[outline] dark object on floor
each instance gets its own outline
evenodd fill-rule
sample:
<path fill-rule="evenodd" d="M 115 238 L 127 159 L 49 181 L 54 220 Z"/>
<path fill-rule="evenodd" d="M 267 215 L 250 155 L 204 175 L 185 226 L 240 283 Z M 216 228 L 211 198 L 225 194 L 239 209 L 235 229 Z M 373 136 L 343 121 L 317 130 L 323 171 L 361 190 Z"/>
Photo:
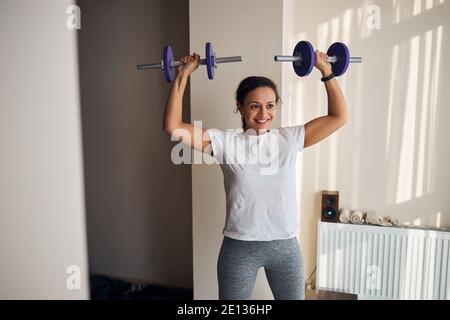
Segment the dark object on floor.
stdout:
<path fill-rule="evenodd" d="M 100 275 L 90 275 L 90 291 L 92 300 L 193 300 L 193 290 L 181 288 L 177 289 L 163 287 L 152 285 L 134 284 Z"/>
<path fill-rule="evenodd" d="M 339 292 L 327 291 L 323 290 L 319 290 L 318 299 L 319 300 L 357 300 L 357 295 L 355 294 L 343 293 Z"/>

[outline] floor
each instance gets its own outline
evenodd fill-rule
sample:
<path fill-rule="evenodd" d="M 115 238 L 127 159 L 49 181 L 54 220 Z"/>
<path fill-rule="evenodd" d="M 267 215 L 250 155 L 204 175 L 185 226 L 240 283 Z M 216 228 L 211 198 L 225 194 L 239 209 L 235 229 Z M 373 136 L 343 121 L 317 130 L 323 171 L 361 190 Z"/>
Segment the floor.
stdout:
<path fill-rule="evenodd" d="M 134 284 L 100 275 L 90 275 L 91 299 L 94 300 L 193 300 L 193 290 L 181 288 L 177 289 L 151 285 Z"/>
<path fill-rule="evenodd" d="M 91 297 L 92 300 L 186 300 L 193 300 L 193 290 L 191 289 L 177 288 L 169 288 L 161 286 L 134 284 L 100 275 L 90 275 Z M 342 293 L 320 290 L 318 294 L 313 290 L 306 290 L 306 300 L 357 300 L 357 295 Z"/>
<path fill-rule="evenodd" d="M 320 289 L 318 294 L 313 290 L 306 290 L 305 296 L 307 301 L 308 300 L 357 300 L 357 295 L 353 294 L 344 293 L 329 291 L 321 290 Z"/>

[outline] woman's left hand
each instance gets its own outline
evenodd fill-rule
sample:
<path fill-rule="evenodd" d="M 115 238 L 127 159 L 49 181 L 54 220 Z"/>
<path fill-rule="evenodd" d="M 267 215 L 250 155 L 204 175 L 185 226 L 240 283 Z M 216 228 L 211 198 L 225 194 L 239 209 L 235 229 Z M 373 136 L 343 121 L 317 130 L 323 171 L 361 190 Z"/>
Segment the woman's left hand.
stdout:
<path fill-rule="evenodd" d="M 325 53 L 319 51 L 315 51 L 315 56 L 316 60 L 315 67 L 321 72 L 323 76 L 329 76 L 332 72 L 332 68 L 330 63 L 325 60 L 328 58 L 328 55 Z"/>

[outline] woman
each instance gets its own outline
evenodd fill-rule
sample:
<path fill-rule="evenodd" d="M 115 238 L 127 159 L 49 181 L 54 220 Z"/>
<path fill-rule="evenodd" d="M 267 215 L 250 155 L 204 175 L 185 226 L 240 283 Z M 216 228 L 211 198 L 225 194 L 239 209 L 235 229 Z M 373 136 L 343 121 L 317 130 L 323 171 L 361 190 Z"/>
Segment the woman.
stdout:
<path fill-rule="evenodd" d="M 164 129 L 166 133 L 177 137 L 192 148 L 212 155 L 219 160 L 224 177 L 227 213 L 223 232 L 224 236 L 217 263 L 217 271 L 220 300 L 250 299 L 259 267 L 264 267 L 267 279 L 275 299 L 285 300 L 304 299 L 304 287 L 303 260 L 297 237 L 299 230 L 297 204 L 296 206 L 295 162 L 298 152 L 323 140 L 344 125 L 348 118 L 346 102 L 338 83 L 334 77 L 331 66 L 326 60 L 327 54 L 316 51 L 316 68 L 322 73 L 328 97 L 328 115 L 314 119 L 307 124 L 270 130 L 271 125 L 275 119 L 280 98 L 275 84 L 269 79 L 262 77 L 248 77 L 241 82 L 236 93 L 236 106 L 242 117 L 243 133 L 199 128 L 182 121 L 182 99 L 189 75 L 197 69 L 199 64 L 199 56 L 195 54 L 183 58 L 169 96 L 164 117 Z M 256 153 L 262 149 L 267 150 L 270 160 L 263 165 L 250 160 L 258 158 Z M 201 143 L 193 140 L 200 132 L 203 139 Z M 276 156 L 276 166 L 267 171 L 267 164 L 272 165 Z M 182 129 L 190 134 L 181 136 Z M 233 156 L 238 156 L 240 161 L 235 162 Z M 271 143 L 275 137 L 276 144 Z"/>

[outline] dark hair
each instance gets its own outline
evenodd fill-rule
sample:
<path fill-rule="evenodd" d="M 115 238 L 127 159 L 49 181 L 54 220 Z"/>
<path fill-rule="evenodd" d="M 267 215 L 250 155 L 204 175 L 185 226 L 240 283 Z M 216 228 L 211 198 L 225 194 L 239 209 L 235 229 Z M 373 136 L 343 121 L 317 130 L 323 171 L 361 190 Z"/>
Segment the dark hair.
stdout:
<path fill-rule="evenodd" d="M 271 80 L 265 77 L 252 76 L 246 78 L 240 82 L 236 92 L 236 101 L 240 103 L 243 107 L 245 98 L 250 92 L 258 88 L 263 87 L 269 87 L 275 92 L 276 96 L 276 103 L 279 103 L 280 99 L 277 88 L 276 84 Z M 242 117 L 242 125 L 244 132 L 246 128 L 246 123 L 244 117 Z"/>

